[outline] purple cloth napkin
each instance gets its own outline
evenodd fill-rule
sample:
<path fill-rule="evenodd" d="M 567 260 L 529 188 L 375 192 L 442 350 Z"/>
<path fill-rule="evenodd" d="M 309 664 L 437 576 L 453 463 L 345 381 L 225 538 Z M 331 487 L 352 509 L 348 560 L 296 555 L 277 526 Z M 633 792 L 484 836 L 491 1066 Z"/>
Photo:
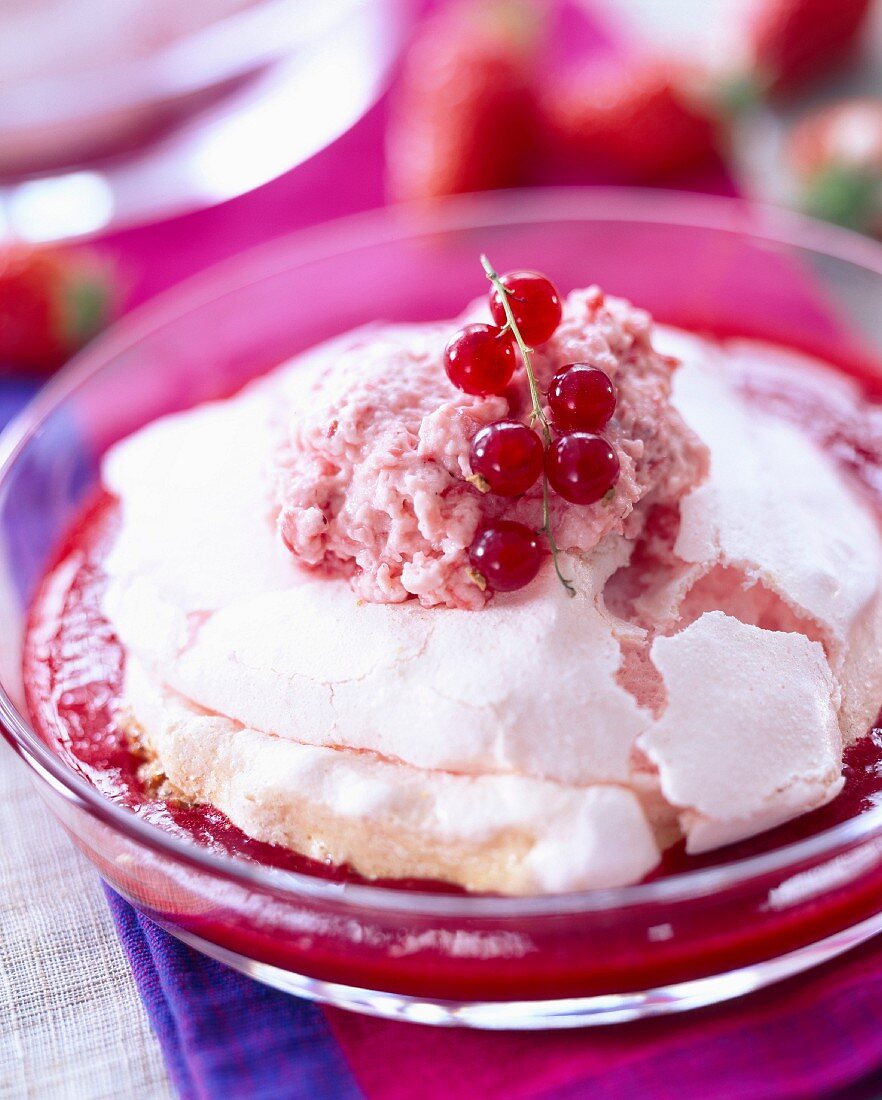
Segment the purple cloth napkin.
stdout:
<path fill-rule="evenodd" d="M 105 887 L 108 903 L 141 996 L 163 1050 L 166 1064 L 178 1094 L 185 1100 L 208 1098 L 263 1100 L 353 1100 L 361 1096 L 322 1011 L 314 1004 L 274 991 L 186 947 L 136 911 L 109 888 Z"/>

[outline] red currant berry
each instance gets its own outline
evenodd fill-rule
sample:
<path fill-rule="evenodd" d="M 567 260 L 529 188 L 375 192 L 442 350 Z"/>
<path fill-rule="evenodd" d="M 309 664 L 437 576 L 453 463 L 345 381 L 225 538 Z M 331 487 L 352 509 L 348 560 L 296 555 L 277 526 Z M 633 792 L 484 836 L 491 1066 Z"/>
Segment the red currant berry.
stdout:
<path fill-rule="evenodd" d="M 511 497 L 521 495 L 533 485 L 542 473 L 544 460 L 544 447 L 537 433 L 519 421 L 505 420 L 484 427 L 475 436 L 471 446 L 470 461 L 472 472 L 485 480 L 491 492 L 501 496 Z"/>
<path fill-rule="evenodd" d="M 578 431 L 563 435 L 554 442 L 547 452 L 546 471 L 549 483 L 560 496 L 571 503 L 585 505 L 598 501 L 613 487 L 619 477 L 620 465 L 616 452 L 606 439 L 598 435 Z"/>
<path fill-rule="evenodd" d="M 516 365 L 511 333 L 502 333 L 498 328 L 483 324 L 469 324 L 455 334 L 445 349 L 445 370 L 452 384 L 468 394 L 482 396 L 501 393 L 510 381 Z"/>
<path fill-rule="evenodd" d="M 542 552 L 539 537 L 533 530 L 523 524 L 502 519 L 480 532 L 469 549 L 469 555 L 472 566 L 483 576 L 491 590 L 499 592 L 514 591 L 527 585 L 536 575 L 541 564 Z"/>
<path fill-rule="evenodd" d="M 508 301 L 522 338 L 528 346 L 534 346 L 547 342 L 561 322 L 562 310 L 559 294 L 550 280 L 540 273 L 522 270 L 508 273 L 501 277 L 501 282 L 508 292 Z M 493 318 L 499 326 L 504 326 L 507 318 L 499 291 L 495 287 L 490 293 L 490 307 Z"/>
<path fill-rule="evenodd" d="M 603 370 L 586 363 L 574 363 L 560 369 L 553 377 L 548 391 L 547 398 L 555 428 L 561 431 L 579 430 L 597 432 L 605 426 L 615 411 L 617 401 L 616 390 L 610 378 Z"/>

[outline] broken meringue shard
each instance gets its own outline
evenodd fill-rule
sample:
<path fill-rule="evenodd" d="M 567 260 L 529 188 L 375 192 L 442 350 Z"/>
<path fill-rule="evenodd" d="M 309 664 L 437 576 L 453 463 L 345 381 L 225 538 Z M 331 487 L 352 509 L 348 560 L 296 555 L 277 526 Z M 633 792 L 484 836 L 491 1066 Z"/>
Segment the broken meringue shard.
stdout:
<path fill-rule="evenodd" d="M 617 385 L 619 407 L 606 433 L 622 464 L 614 497 L 584 509 L 554 500 L 552 514 L 571 599 L 547 562 L 529 587 L 490 597 L 469 574 L 467 548 L 487 515 L 541 526 L 541 485 L 514 501 L 484 496 L 467 482 L 469 441 L 480 426 L 504 416 L 525 417 L 518 391 L 480 399 L 452 390 L 439 364 L 450 325 L 377 326 L 334 341 L 294 361 L 234 398 L 159 421 L 114 447 L 104 461 L 104 485 L 120 502 L 120 529 L 109 555 L 104 610 L 127 652 L 123 718 L 172 787 L 186 798 L 215 805 L 248 835 L 380 878 L 435 878 L 485 892 L 536 893 L 628 884 L 643 879 L 678 838 L 697 853 L 752 835 L 828 802 L 842 788 L 842 747 L 867 732 L 882 697 L 882 544 L 873 514 L 829 457 L 806 436 L 744 396 L 733 356 L 721 345 L 652 325 L 645 313 L 592 289 L 569 296 L 558 332 L 535 356 L 542 385 L 563 362 L 592 361 Z"/>

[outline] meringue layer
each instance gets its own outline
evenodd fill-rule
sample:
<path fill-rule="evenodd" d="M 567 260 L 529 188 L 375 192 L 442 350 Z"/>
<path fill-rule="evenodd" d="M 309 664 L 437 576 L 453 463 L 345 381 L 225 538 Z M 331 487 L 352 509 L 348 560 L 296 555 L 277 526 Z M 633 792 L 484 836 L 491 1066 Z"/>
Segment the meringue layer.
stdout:
<path fill-rule="evenodd" d="M 125 718 L 168 779 L 185 797 L 214 804 L 249 835 L 384 878 L 436 878 L 479 891 L 532 894 L 639 882 L 658 862 L 662 849 L 682 835 L 690 851 L 706 851 L 759 832 L 829 801 L 842 788 L 842 746 L 866 732 L 881 697 L 882 545 L 874 517 L 830 459 L 799 431 L 765 415 L 741 396 L 724 347 L 661 329 L 655 345 L 682 358 L 672 398 L 684 420 L 710 450 L 710 475 L 683 497 L 670 536 L 647 568 L 633 569 L 642 538 L 612 529 L 592 550 L 567 552 L 562 562 L 578 593 L 568 599 L 548 567 L 522 592 L 496 596 L 481 610 L 360 602 L 345 576 L 317 576 L 300 568 L 276 535 L 269 483 L 278 392 L 302 389 L 297 372 L 320 370 L 335 346 L 317 350 L 232 399 L 159 421 L 114 447 L 104 462 L 104 484 L 121 502 L 121 530 L 105 564 L 109 581 L 103 609 L 127 650 Z M 377 333 L 380 340 L 414 338 L 410 329 Z M 607 598 L 618 585 L 627 597 Z"/>

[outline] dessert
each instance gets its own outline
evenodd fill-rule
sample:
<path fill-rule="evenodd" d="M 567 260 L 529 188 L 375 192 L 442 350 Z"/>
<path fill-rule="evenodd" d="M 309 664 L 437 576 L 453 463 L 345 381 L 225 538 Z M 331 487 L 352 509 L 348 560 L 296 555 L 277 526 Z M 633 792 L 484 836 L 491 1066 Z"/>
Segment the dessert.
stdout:
<path fill-rule="evenodd" d="M 25 657 L 34 722 L 50 737 L 73 713 L 74 637 L 58 627 L 88 612 L 115 645 L 114 688 L 87 705 L 110 714 L 139 755 L 142 802 L 218 811 L 250 840 L 372 878 L 437 881 L 474 891 L 540 893 L 629 884 L 657 871 L 670 849 L 698 858 L 832 803 L 843 788 L 843 756 L 869 732 L 882 698 L 882 544 L 873 505 L 818 435 L 834 413 L 843 432 L 873 430 L 856 390 L 818 365 L 791 366 L 772 348 L 711 340 L 654 325 L 646 313 L 597 289 L 538 295 L 543 309 L 517 316 L 525 276 L 501 280 L 487 264 L 495 295 L 453 324 L 373 325 L 321 346 L 231 398 L 156 422 L 111 449 L 103 463 L 104 501 L 59 557 L 35 604 Z M 115 756 L 90 772 L 113 795 Z"/>

